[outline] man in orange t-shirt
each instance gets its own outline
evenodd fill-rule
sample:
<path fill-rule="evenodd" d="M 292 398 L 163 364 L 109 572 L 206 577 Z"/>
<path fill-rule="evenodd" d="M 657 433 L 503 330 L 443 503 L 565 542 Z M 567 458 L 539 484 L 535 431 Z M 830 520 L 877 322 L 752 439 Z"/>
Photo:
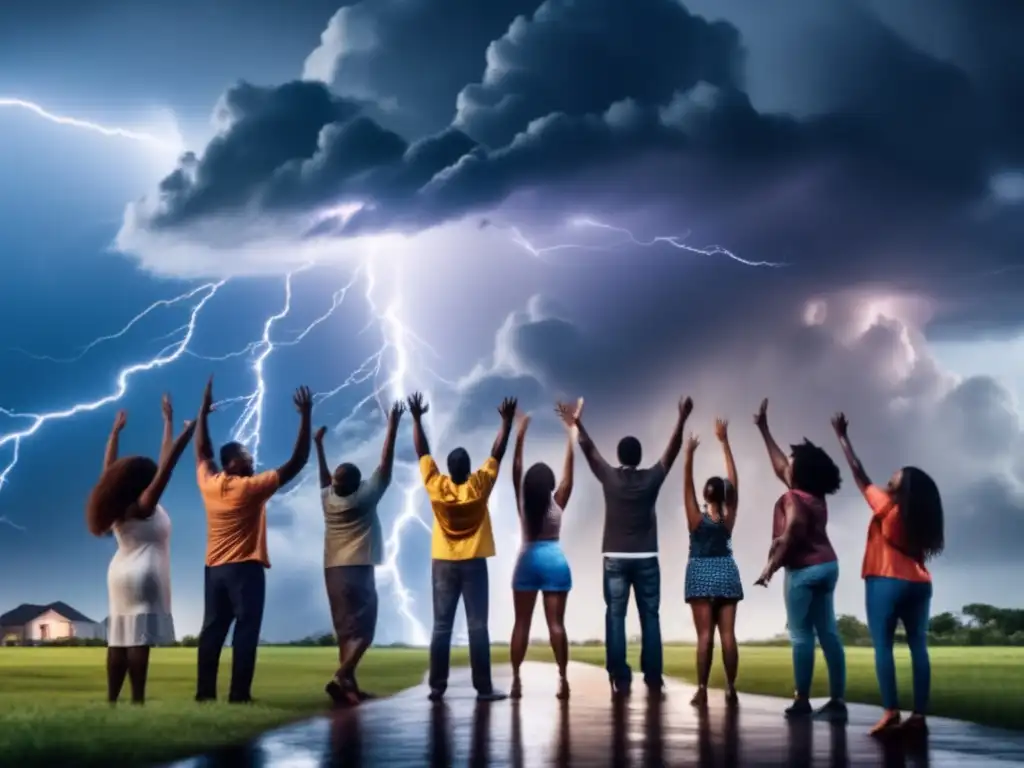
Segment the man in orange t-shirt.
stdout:
<path fill-rule="evenodd" d="M 296 477 L 308 461 L 311 447 L 311 419 L 312 397 L 307 387 L 301 387 L 295 392 L 294 403 L 301 416 L 299 432 L 291 458 L 278 469 L 255 474 L 253 457 L 241 443 L 226 443 L 220 450 L 221 470 L 214 461 L 207 421 L 213 406 L 212 377 L 205 388 L 197 423 L 195 442 L 198 486 L 206 509 L 207 535 L 204 618 L 198 644 L 197 701 L 216 700 L 217 678 L 220 655 L 230 629 L 234 622 L 232 676 L 229 695 L 230 703 L 249 703 L 265 600 L 265 569 L 270 568 L 266 539 L 266 503 L 278 490 Z"/>
<path fill-rule="evenodd" d="M 925 718 L 930 692 L 930 665 L 927 646 L 932 580 L 924 562 L 942 551 L 944 544 L 943 517 L 940 493 L 933 480 L 919 468 L 905 467 L 894 474 L 884 489 L 872 484 L 849 442 L 847 418 L 841 413 L 835 416 L 832 423 L 857 484 L 873 512 L 869 525 L 862 571 L 865 580 L 867 617 L 875 652 L 876 672 L 885 713 L 871 731 L 871 735 L 882 735 L 895 729 L 923 734 L 926 730 Z M 913 679 L 913 714 L 901 723 L 893 649 L 897 622 L 903 623 L 911 656 Z"/>

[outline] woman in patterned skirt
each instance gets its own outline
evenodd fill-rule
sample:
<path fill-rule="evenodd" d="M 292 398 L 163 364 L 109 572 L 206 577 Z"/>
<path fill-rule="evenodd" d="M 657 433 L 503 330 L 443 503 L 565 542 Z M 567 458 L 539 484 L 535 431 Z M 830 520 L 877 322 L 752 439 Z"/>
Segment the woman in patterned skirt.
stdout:
<path fill-rule="evenodd" d="M 705 706 L 714 646 L 714 634 L 716 626 L 721 641 L 727 684 L 726 701 L 731 704 L 737 701 L 735 683 L 738 667 L 738 650 L 734 632 L 737 602 L 743 599 L 743 590 L 738 569 L 732 554 L 731 540 L 738 504 L 738 482 L 737 473 L 727 434 L 727 422 L 716 418 L 715 433 L 723 447 L 728 479 L 715 476 L 707 480 L 703 489 L 703 510 L 698 504 L 693 481 L 693 456 L 700 441 L 692 434 L 687 440 L 684 469 L 684 499 L 690 538 L 690 549 L 685 582 L 685 600 L 690 604 L 697 633 L 697 659 L 698 689 L 691 702 L 695 706 Z"/>

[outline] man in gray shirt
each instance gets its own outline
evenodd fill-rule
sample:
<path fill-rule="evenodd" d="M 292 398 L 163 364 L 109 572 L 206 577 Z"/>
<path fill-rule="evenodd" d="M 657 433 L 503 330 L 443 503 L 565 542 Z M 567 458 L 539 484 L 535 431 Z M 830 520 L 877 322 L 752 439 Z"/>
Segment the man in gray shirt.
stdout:
<path fill-rule="evenodd" d="M 604 558 L 603 581 L 606 610 L 605 630 L 606 664 L 613 695 L 629 695 L 633 672 L 628 665 L 625 620 L 631 590 L 635 597 L 641 625 L 641 666 L 647 688 L 660 696 L 663 685 L 663 658 L 660 625 L 660 574 L 655 504 L 662 485 L 680 451 L 685 423 L 693 408 L 692 400 L 688 397 L 679 401 L 678 417 L 668 445 L 659 461 L 647 469 L 639 469 L 643 449 L 637 437 L 627 436 L 619 442 L 617 452 L 619 467 L 613 467 L 604 460 L 571 406 L 560 404 L 557 409 L 564 422 L 577 428 L 582 451 L 593 473 L 602 485 L 605 501 L 605 517 L 602 550 Z"/>
<path fill-rule="evenodd" d="M 318 458 L 322 505 L 325 521 L 325 542 L 324 559 L 326 588 L 339 649 L 339 668 L 325 689 L 335 703 L 343 706 L 356 704 L 371 696 L 359 689 L 355 676 L 355 668 L 372 642 L 376 628 L 378 602 L 375 582 L 374 567 L 383 563 L 383 533 L 376 507 L 391 481 L 396 433 L 405 406 L 398 401 L 390 411 L 386 436 L 379 465 L 367 481 L 363 481 L 359 469 L 353 464 L 343 463 L 330 473 L 322 443 L 327 428 L 321 427 L 315 437 Z"/>

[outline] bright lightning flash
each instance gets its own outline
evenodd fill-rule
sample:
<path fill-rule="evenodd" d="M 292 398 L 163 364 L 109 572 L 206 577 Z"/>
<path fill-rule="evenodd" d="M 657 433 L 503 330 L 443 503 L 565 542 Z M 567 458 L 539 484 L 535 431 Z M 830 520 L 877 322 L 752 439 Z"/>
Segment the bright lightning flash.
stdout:
<path fill-rule="evenodd" d="M 15 98 L 0 97 L 0 108 L 12 108 L 26 111 L 55 124 L 87 131 L 108 137 L 125 139 L 152 145 L 162 149 L 176 151 L 181 148 L 172 143 L 152 134 L 119 127 L 113 127 L 77 118 L 56 114 L 33 102 Z"/>

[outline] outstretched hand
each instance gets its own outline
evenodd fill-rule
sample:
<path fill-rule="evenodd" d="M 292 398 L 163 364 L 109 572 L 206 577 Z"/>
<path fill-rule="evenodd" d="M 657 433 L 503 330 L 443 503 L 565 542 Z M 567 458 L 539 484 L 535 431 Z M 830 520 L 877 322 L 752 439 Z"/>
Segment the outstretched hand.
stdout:
<path fill-rule="evenodd" d="M 295 392 L 293 399 L 296 408 L 300 414 L 306 415 L 311 413 L 313 404 L 313 397 L 310 389 L 306 386 L 301 386 Z"/>
<path fill-rule="evenodd" d="M 686 453 L 689 455 L 693 454 L 699 445 L 699 437 L 691 433 L 687 438 L 685 446 Z"/>
<path fill-rule="evenodd" d="M 758 410 L 754 415 L 753 420 L 755 424 L 758 428 L 763 430 L 767 428 L 768 425 L 767 420 L 768 398 L 764 398 L 761 403 Z"/>
<path fill-rule="evenodd" d="M 405 411 L 406 407 L 404 402 L 400 400 L 396 400 L 393 404 L 389 414 L 389 422 L 394 425 L 397 425 Z"/>
<path fill-rule="evenodd" d="M 322 426 L 315 432 L 314 439 L 315 443 L 319 445 L 322 444 L 327 432 L 327 426 Z"/>
<path fill-rule="evenodd" d="M 831 419 L 831 423 L 836 434 L 840 439 L 845 438 L 847 435 L 849 423 L 844 413 L 839 412 Z"/>
<path fill-rule="evenodd" d="M 213 376 L 211 375 L 208 380 L 203 393 L 201 404 L 201 412 L 209 414 L 213 409 Z"/>
<path fill-rule="evenodd" d="M 127 424 L 127 414 L 125 410 L 119 410 L 116 414 L 112 430 L 115 434 L 121 432 Z"/>
<path fill-rule="evenodd" d="M 530 414 L 521 412 L 517 417 L 517 431 L 520 436 L 525 435 L 531 420 Z"/>
<path fill-rule="evenodd" d="M 166 421 L 173 421 L 173 408 L 171 399 L 169 394 L 165 393 L 162 397 L 161 407 L 163 415 Z"/>
<path fill-rule="evenodd" d="M 423 394 L 419 392 L 414 392 L 409 396 L 407 401 L 409 410 L 411 415 L 414 419 L 419 419 L 429 411 L 429 406 L 424 400 Z"/>
<path fill-rule="evenodd" d="M 715 423 L 715 433 L 718 440 L 723 443 L 728 440 L 728 421 L 720 418 L 716 418 Z"/>
<path fill-rule="evenodd" d="M 682 419 L 687 419 L 692 412 L 694 405 L 691 397 L 688 396 L 684 398 L 681 398 L 679 402 L 679 412 Z"/>
<path fill-rule="evenodd" d="M 498 413 L 504 421 L 511 422 L 515 417 L 517 406 L 517 399 L 513 397 L 505 397 L 498 408 Z"/>

